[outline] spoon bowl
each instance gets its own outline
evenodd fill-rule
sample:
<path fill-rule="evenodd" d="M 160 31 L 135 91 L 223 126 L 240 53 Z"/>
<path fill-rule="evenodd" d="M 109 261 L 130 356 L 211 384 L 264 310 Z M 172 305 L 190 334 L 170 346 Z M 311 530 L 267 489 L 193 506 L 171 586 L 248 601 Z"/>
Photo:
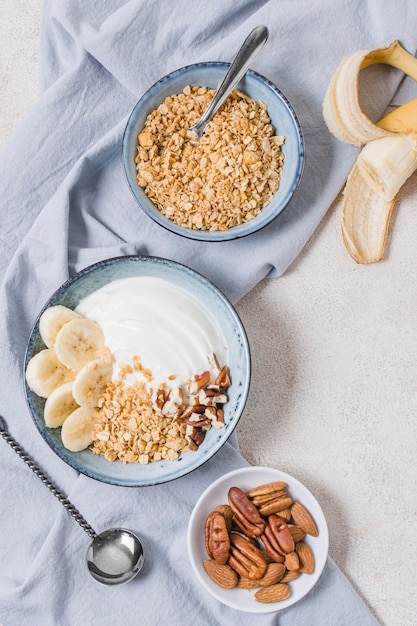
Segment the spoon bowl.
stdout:
<path fill-rule="evenodd" d="M 128 582 L 134 578 L 142 568 L 144 561 L 143 547 L 138 537 L 132 532 L 123 528 L 113 528 L 104 531 L 94 537 L 87 551 L 86 559 L 89 572 L 96 581 L 106 585 L 114 585 Z"/>

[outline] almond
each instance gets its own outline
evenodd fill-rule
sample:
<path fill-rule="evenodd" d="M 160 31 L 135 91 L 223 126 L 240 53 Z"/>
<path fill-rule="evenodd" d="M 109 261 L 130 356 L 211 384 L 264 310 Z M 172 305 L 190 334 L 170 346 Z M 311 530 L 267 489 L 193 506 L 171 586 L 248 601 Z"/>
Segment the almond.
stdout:
<path fill-rule="evenodd" d="M 306 535 L 305 531 L 303 530 L 299 527 L 295 525 L 288 525 L 289 529 L 295 543 L 299 542 L 299 541 L 303 540 Z"/>
<path fill-rule="evenodd" d="M 286 571 L 284 564 L 280 563 L 269 563 L 266 572 L 262 578 L 258 580 L 252 580 L 248 578 L 240 576 L 238 582 L 237 587 L 245 589 L 253 589 L 273 585 L 279 582 L 285 573 Z"/>
<path fill-rule="evenodd" d="M 268 586 L 260 589 L 255 593 L 254 597 L 256 601 L 264 603 L 269 603 L 282 601 L 286 599 L 290 596 L 290 589 L 288 585 L 281 583 L 276 584 Z"/>
<path fill-rule="evenodd" d="M 241 576 L 240 575 L 238 580 L 237 587 L 238 588 L 248 590 L 259 589 L 260 587 L 260 581 L 258 580 L 252 580 L 248 578 Z"/>
<path fill-rule="evenodd" d="M 259 508 L 259 512 L 261 516 L 267 516 L 274 513 L 277 513 L 282 510 L 286 509 L 292 505 L 292 499 L 288 497 L 281 497 L 274 500 L 263 505 Z"/>
<path fill-rule="evenodd" d="M 299 571 L 302 573 L 311 574 L 314 572 L 315 566 L 314 556 L 312 551 L 309 545 L 302 541 L 301 541 L 296 544 L 296 552 L 299 558 L 300 564 Z"/>
<path fill-rule="evenodd" d="M 281 497 L 287 497 L 287 495 L 286 491 L 275 491 L 270 493 L 257 496 L 250 498 L 255 506 L 261 506 L 273 500 L 277 499 Z"/>
<path fill-rule="evenodd" d="M 207 573 L 212 580 L 221 587 L 225 589 L 231 589 L 236 587 L 238 581 L 238 577 L 236 573 L 230 566 L 226 565 L 222 565 L 218 563 L 213 560 L 204 560 L 204 567 Z"/>
<path fill-rule="evenodd" d="M 287 583 L 292 581 L 300 577 L 301 576 L 301 572 L 299 570 L 295 571 L 291 571 L 287 570 L 283 577 L 281 578 L 280 582 L 283 583 Z"/>
<path fill-rule="evenodd" d="M 289 553 L 285 555 L 285 561 L 284 561 L 286 568 L 290 571 L 295 571 L 299 569 L 300 565 L 298 554 L 294 551 Z"/>
<path fill-rule="evenodd" d="M 218 505 L 215 510 L 221 513 L 225 519 L 227 528 L 229 532 L 232 528 L 233 524 L 232 520 L 233 516 L 233 512 L 230 507 L 229 505 Z"/>
<path fill-rule="evenodd" d="M 275 491 L 281 491 L 286 489 L 287 485 L 285 482 L 272 482 L 270 483 L 264 484 L 250 490 L 246 492 L 247 497 L 250 498 L 261 495 L 268 494 Z"/>
<path fill-rule="evenodd" d="M 290 508 L 286 508 L 279 511 L 279 515 L 284 521 L 289 522 L 291 519 L 291 510 Z"/>
<path fill-rule="evenodd" d="M 303 505 L 298 502 L 294 502 L 291 508 L 292 517 L 298 526 L 308 534 L 312 536 L 317 537 L 319 533 L 316 525 L 311 515 Z"/>
<path fill-rule="evenodd" d="M 279 582 L 282 578 L 285 573 L 286 569 L 284 564 L 280 563 L 269 563 L 266 572 L 262 579 L 260 580 L 261 586 L 267 586 L 275 584 Z"/>

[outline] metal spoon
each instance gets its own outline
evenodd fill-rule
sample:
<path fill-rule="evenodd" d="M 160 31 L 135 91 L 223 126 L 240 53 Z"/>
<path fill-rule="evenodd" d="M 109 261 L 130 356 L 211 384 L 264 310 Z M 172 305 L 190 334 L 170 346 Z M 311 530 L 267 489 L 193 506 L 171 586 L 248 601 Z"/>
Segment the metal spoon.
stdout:
<path fill-rule="evenodd" d="M 268 29 L 264 25 L 259 25 L 251 31 L 245 40 L 229 68 L 229 69 L 206 110 L 198 122 L 188 130 L 188 134 L 199 139 L 201 138 L 207 124 L 246 72 L 252 61 L 260 51 L 268 39 Z"/>
<path fill-rule="evenodd" d="M 0 434 L 16 453 L 42 481 L 74 518 L 92 540 L 88 548 L 86 558 L 89 572 L 96 581 L 108 585 L 115 585 L 127 582 L 133 579 L 142 568 L 144 560 L 143 547 L 138 537 L 132 532 L 123 528 L 112 528 L 97 534 L 75 507 L 63 494 L 57 486 L 51 481 L 25 452 L 11 435 L 7 432 L 5 420 L 0 414 Z"/>

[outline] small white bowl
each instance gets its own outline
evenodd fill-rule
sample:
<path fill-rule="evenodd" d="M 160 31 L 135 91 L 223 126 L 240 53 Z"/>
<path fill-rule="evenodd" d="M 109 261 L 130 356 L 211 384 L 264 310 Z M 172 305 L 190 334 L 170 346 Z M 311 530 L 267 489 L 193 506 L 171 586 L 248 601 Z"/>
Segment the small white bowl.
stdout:
<path fill-rule="evenodd" d="M 231 472 L 219 478 L 206 489 L 198 500 L 193 510 L 189 521 L 187 537 L 188 552 L 192 567 L 196 576 L 204 588 L 215 598 L 222 603 L 232 608 L 245 612 L 254 613 L 267 613 L 279 611 L 288 608 L 301 600 L 316 584 L 324 568 L 328 554 L 329 538 L 327 524 L 322 510 L 316 499 L 306 487 L 296 479 L 286 473 L 272 468 L 257 466 L 249 466 Z M 254 599 L 255 590 L 247 590 L 236 588 L 229 590 L 224 589 L 212 581 L 206 572 L 203 565 L 204 560 L 208 558 L 205 546 L 205 522 L 208 515 L 218 505 L 227 503 L 228 490 L 233 486 L 239 487 L 244 491 L 272 481 L 285 481 L 288 486 L 288 492 L 294 501 L 299 501 L 311 514 L 317 526 L 319 533 L 318 537 L 307 536 L 304 540 L 310 547 L 314 555 L 315 567 L 313 574 L 303 574 L 297 579 L 289 583 L 291 594 L 289 598 L 283 601 L 265 604 L 258 602 Z"/>
<path fill-rule="evenodd" d="M 285 159 L 279 188 L 267 206 L 253 219 L 224 231 L 196 230 L 180 226 L 162 214 L 147 196 L 142 188 L 137 184 L 136 160 L 138 135 L 143 129 L 147 116 L 162 103 L 167 96 L 180 93 L 188 85 L 193 86 L 198 85 L 216 89 L 228 70 L 229 64 L 217 62 L 203 62 L 178 69 L 160 79 L 139 99 L 130 116 L 123 136 L 123 162 L 128 183 L 134 197 L 143 211 L 157 223 L 175 234 L 202 241 L 223 241 L 243 237 L 256 232 L 271 222 L 283 211 L 290 201 L 300 181 L 304 166 L 304 141 L 300 124 L 292 106 L 284 94 L 266 78 L 250 69 L 236 87 L 255 100 L 265 102 L 269 116 L 277 134 L 285 136 L 285 142 L 282 148 Z"/>

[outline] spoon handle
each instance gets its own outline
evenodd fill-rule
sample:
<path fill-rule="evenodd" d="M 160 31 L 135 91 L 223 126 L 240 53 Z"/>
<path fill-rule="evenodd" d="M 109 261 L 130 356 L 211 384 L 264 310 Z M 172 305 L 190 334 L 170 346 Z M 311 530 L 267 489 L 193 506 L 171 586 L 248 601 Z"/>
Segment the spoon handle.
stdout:
<path fill-rule="evenodd" d="M 199 121 L 191 130 L 195 132 L 200 137 L 207 123 L 220 107 L 237 84 L 247 71 L 252 61 L 259 52 L 268 39 L 268 29 L 263 25 L 259 25 L 252 30 L 244 41 L 235 58 L 231 64 L 222 82 L 216 92 L 208 107 Z"/>
<path fill-rule="evenodd" d="M 53 483 L 50 480 L 26 453 L 13 437 L 6 431 L 4 419 L 0 415 L 0 434 L 4 439 L 16 453 L 42 481 L 45 485 L 56 497 L 77 522 L 89 536 L 90 538 L 94 539 L 97 534 L 75 507 L 64 495 L 60 489 Z"/>

